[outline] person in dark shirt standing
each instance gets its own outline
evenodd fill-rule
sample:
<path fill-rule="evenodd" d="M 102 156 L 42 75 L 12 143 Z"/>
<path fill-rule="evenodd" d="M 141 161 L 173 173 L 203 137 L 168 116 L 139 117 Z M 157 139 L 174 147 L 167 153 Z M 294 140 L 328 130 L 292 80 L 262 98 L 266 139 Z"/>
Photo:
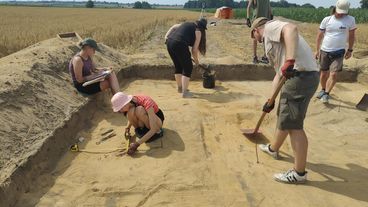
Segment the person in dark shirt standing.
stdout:
<path fill-rule="evenodd" d="M 199 20 L 194 22 L 186 22 L 181 24 L 177 24 L 171 27 L 165 36 L 166 43 L 169 54 L 174 64 L 175 68 L 175 79 L 177 83 L 178 92 L 181 93 L 183 98 L 189 98 L 193 95 L 188 91 L 189 81 L 190 80 L 193 68 L 192 59 L 197 66 L 199 65 L 199 53 L 205 56 L 206 50 L 206 38 L 207 20 L 203 18 Z M 189 47 L 193 50 L 190 53 Z"/>
<path fill-rule="evenodd" d="M 248 0 L 247 13 L 246 25 L 250 28 L 252 24 L 251 22 L 260 17 L 264 17 L 270 20 L 274 19 L 273 18 L 272 10 L 270 4 L 270 0 Z M 253 39 L 253 64 L 263 63 L 268 65 L 269 61 L 265 53 L 265 51 L 263 56 L 260 61 L 257 56 L 257 41 Z M 252 21 L 250 18 L 251 8 L 253 8 L 253 14 Z"/>

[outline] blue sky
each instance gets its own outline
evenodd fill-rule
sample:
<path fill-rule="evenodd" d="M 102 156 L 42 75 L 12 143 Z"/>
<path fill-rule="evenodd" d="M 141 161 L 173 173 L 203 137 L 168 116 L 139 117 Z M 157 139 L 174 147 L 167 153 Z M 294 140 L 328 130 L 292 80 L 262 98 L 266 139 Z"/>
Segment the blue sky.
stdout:
<path fill-rule="evenodd" d="M 316 6 L 319 6 L 328 7 L 335 4 L 336 2 L 336 0 L 287 0 L 288 2 L 293 3 L 302 4 L 306 3 L 310 3 Z M 183 4 L 188 1 L 186 0 L 145 0 L 150 3 L 169 4 Z M 360 6 L 359 2 L 361 1 L 359 0 L 350 0 L 351 6 L 354 7 L 358 7 Z M 119 2 L 132 3 L 133 3 L 137 0 L 118 0 Z M 117 1 L 115 0 L 110 0 L 113 1 Z M 237 1 L 239 0 L 234 0 Z M 277 0 L 273 0 L 275 1 Z"/>

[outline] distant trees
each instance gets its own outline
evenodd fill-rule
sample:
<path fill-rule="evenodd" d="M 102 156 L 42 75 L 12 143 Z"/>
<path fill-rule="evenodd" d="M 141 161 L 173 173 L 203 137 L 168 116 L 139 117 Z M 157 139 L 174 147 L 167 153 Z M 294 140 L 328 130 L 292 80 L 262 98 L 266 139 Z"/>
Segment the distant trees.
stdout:
<path fill-rule="evenodd" d="M 202 4 L 204 4 L 206 8 L 216 8 L 224 6 L 226 6 L 234 8 L 246 8 L 248 4 L 249 1 L 247 0 L 236 1 L 232 0 L 189 0 L 186 4 L 185 2 L 184 8 L 202 8 Z M 285 0 L 282 0 L 278 1 L 270 1 L 271 7 L 281 7 L 285 8 L 292 7 L 297 7 L 316 8 L 311 4 L 307 3 L 301 6 L 297 4 L 293 3 L 290 3 Z M 364 1 L 368 1 L 368 0 L 361 0 Z"/>
<path fill-rule="evenodd" d="M 186 4 L 185 2 L 184 8 L 202 8 L 203 3 L 205 7 L 208 8 L 215 8 L 225 6 L 235 8 L 245 8 L 247 5 L 247 1 L 243 0 L 237 2 L 233 0 L 189 0 Z"/>
<path fill-rule="evenodd" d="M 138 9 L 151 9 L 152 7 L 148 2 L 144 1 L 140 2 L 141 1 L 137 1 L 136 3 L 135 1 L 133 8 Z"/>
<path fill-rule="evenodd" d="M 135 2 L 133 8 L 140 9 L 142 8 L 142 3 L 140 1 L 136 1 L 138 2 Z"/>
<path fill-rule="evenodd" d="M 362 0 L 360 1 L 361 7 L 362 8 L 368 8 L 368 0 Z"/>
<path fill-rule="evenodd" d="M 304 4 L 300 7 L 305 8 L 315 8 L 315 6 L 309 3 L 305 3 L 307 4 Z"/>
<path fill-rule="evenodd" d="M 85 8 L 94 8 L 94 2 L 92 0 L 88 0 L 85 6 L 87 7 Z"/>

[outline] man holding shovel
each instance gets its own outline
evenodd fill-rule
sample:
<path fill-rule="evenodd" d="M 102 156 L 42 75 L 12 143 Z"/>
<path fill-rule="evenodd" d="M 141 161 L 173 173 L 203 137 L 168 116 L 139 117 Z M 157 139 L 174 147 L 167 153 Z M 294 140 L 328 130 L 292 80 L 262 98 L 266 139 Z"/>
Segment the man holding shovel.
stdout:
<path fill-rule="evenodd" d="M 251 37 L 259 42 L 264 42 L 267 56 L 276 73 L 272 84 L 273 88 L 273 93 L 278 93 L 277 89 L 280 82 L 286 81 L 281 90 L 280 99 L 277 113 L 278 117 L 277 122 L 277 128 L 275 134 L 275 140 L 272 144 L 260 145 L 260 149 L 273 157 L 277 159 L 279 149 L 288 135 L 290 136 L 291 142 L 295 157 L 294 168 L 285 172 L 273 175 L 276 181 L 287 183 L 302 183 L 306 181 L 306 164 L 308 144 L 307 137 L 303 128 L 303 123 L 310 100 L 317 88 L 319 83 L 318 68 L 311 49 L 303 37 L 299 35 L 296 25 L 289 23 L 276 20 L 270 21 L 267 18 L 261 17 L 255 20 L 251 28 Z M 269 113 L 274 107 L 274 103 L 266 102 L 262 111 Z"/>

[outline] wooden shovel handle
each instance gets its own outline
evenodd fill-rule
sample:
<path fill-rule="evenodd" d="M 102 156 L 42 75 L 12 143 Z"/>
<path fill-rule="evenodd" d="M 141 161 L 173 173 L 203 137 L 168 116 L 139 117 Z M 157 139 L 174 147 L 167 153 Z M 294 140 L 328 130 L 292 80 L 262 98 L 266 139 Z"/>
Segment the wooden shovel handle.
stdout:
<path fill-rule="evenodd" d="M 287 80 L 283 75 L 281 79 L 279 82 L 275 91 L 272 95 L 268 102 L 268 105 L 272 105 L 277 97 L 282 87 L 286 81 Z"/>
<path fill-rule="evenodd" d="M 286 81 L 287 80 L 283 75 L 275 91 L 272 95 L 270 99 L 268 100 L 268 104 L 269 106 L 273 104 L 279 93 L 282 87 Z M 254 131 L 254 133 L 257 133 L 259 129 L 262 122 L 263 122 L 264 118 L 265 117 L 267 113 L 265 112 L 263 112 L 258 122 L 257 123 L 256 127 Z"/>

